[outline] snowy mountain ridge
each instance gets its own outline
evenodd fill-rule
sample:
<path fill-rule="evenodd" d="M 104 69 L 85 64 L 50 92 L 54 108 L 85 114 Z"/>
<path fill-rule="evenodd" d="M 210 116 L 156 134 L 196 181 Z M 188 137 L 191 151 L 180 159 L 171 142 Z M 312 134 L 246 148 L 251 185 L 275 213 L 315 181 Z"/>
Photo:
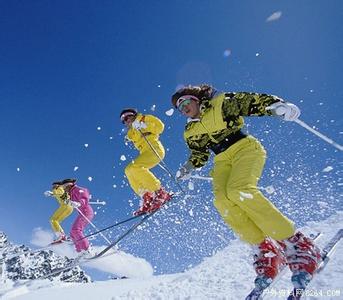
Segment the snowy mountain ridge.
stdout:
<path fill-rule="evenodd" d="M 250 247 L 238 240 L 232 240 L 225 249 L 221 250 L 213 256 L 205 259 L 201 264 L 183 273 L 155 276 L 144 278 L 112 280 L 82 284 L 73 283 L 69 284 L 58 284 L 43 282 L 39 282 L 29 287 L 24 286 L 13 290 L 4 295 L 2 299 L 36 300 L 47 299 L 52 300 L 63 299 L 94 299 L 105 300 L 128 299 L 230 299 L 244 299 L 252 287 L 255 276 L 251 261 L 252 259 Z M 343 244 L 339 243 L 335 254 L 323 272 L 310 283 L 309 291 L 318 296 L 309 299 L 343 299 L 343 257 L 342 253 Z M 322 236 L 318 241 L 318 246 L 323 246 L 335 233 L 339 228 L 343 228 L 343 212 L 339 212 L 326 220 L 319 222 L 312 222 L 302 229 L 305 233 L 316 232 L 323 232 Z M 290 278 L 290 272 L 287 272 L 266 295 L 264 299 L 284 299 L 291 287 Z"/>
<path fill-rule="evenodd" d="M 59 255 L 49 249 L 33 250 L 24 245 L 16 245 L 8 241 L 6 234 L 0 231 L 0 281 L 2 285 L 10 285 L 17 281 L 34 279 L 45 275 L 55 268 L 62 267 L 68 265 L 71 261 L 68 257 Z M 51 277 L 51 281 L 74 282 L 84 283 L 92 281 L 91 279 L 79 266 L 72 269 Z"/>

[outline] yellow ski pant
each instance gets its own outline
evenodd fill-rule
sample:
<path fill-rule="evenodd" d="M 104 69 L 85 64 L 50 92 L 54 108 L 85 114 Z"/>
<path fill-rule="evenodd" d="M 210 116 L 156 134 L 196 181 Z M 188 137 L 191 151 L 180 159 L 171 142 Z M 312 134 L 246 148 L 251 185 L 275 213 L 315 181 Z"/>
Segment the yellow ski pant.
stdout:
<path fill-rule="evenodd" d="M 212 171 L 213 181 L 213 187 L 215 198 L 214 204 L 217 209 L 224 220 L 241 239 L 251 244 L 259 244 L 268 236 L 276 240 L 282 240 L 293 235 L 295 230 L 293 222 L 281 213 L 257 188 L 257 184 L 262 172 L 265 163 L 266 153 L 263 147 L 255 138 L 249 136 L 240 140 L 223 152 L 215 156 L 214 161 L 214 167 Z"/>
<path fill-rule="evenodd" d="M 142 196 L 146 191 L 153 192 L 158 190 L 161 186 L 160 182 L 149 169 L 153 168 L 160 162 L 160 158 L 163 159 L 165 155 L 164 149 L 161 143 L 151 143 L 152 146 L 158 155 L 158 157 L 155 153 L 150 147 L 144 147 L 140 152 L 139 156 L 132 161 L 125 169 L 125 173 L 130 185 L 136 194 Z"/>
<path fill-rule="evenodd" d="M 60 222 L 61 222 L 72 213 L 73 209 L 70 205 L 62 204 L 60 206 L 54 213 L 51 217 L 50 220 L 51 225 L 54 232 L 64 232 L 63 228 L 61 227 Z"/>

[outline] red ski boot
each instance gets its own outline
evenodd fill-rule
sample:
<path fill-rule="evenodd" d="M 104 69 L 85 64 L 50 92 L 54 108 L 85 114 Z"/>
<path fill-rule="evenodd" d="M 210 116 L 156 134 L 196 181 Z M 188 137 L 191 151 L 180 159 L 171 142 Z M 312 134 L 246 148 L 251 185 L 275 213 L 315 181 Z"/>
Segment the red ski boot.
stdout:
<path fill-rule="evenodd" d="M 161 207 L 162 205 L 171 200 L 172 196 L 172 194 L 168 192 L 162 187 L 160 189 L 155 192 L 155 197 L 153 203 L 153 209 L 155 210 Z"/>
<path fill-rule="evenodd" d="M 293 236 L 283 241 L 285 245 L 285 251 L 288 265 L 293 274 L 291 279 L 293 284 L 296 289 L 305 289 L 307 285 L 312 278 L 314 273 L 318 267 L 321 258 L 320 251 L 318 247 L 314 245 L 313 241 L 300 232 L 296 232 Z"/>
<path fill-rule="evenodd" d="M 136 211 L 134 212 L 134 216 L 142 215 L 143 214 L 150 212 L 152 204 L 153 201 L 155 196 L 154 193 L 148 191 L 144 193 L 142 197 L 142 204 L 140 208 Z"/>
<path fill-rule="evenodd" d="M 56 239 L 51 242 L 51 245 L 59 244 L 67 241 L 68 240 L 65 234 L 64 233 L 60 233 L 60 234 Z"/>
<path fill-rule="evenodd" d="M 267 237 L 258 247 L 257 252 L 254 256 L 254 267 L 257 274 L 255 281 L 255 285 L 257 290 L 262 290 L 268 287 L 279 272 L 281 267 L 286 264 L 286 259 L 283 252 L 282 247 L 275 241 Z"/>

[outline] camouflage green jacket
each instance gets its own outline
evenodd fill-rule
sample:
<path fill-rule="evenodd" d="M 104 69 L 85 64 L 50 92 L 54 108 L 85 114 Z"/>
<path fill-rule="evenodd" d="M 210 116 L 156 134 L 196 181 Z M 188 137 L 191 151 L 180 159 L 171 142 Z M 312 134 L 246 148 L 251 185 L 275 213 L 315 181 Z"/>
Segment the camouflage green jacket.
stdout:
<path fill-rule="evenodd" d="M 272 115 L 266 108 L 273 103 L 283 100 L 275 96 L 263 94 L 241 92 L 236 93 L 222 93 L 211 99 L 202 101 L 200 107 L 200 119 L 190 119 L 185 128 L 184 138 L 191 152 L 189 160 L 195 168 L 202 167 L 206 163 L 210 155 L 209 149 L 216 144 L 221 143 L 225 138 L 238 131 L 244 126 L 244 116 L 257 116 Z"/>

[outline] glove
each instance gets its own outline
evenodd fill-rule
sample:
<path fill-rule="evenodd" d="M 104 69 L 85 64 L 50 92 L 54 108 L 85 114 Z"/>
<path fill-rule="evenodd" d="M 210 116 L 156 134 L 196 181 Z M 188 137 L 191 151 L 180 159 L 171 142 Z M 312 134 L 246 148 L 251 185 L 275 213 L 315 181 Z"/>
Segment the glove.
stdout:
<path fill-rule="evenodd" d="M 176 176 L 176 180 L 186 180 L 190 179 L 191 175 L 191 171 L 192 172 L 194 168 L 191 162 L 189 161 L 188 161 L 177 171 Z"/>
<path fill-rule="evenodd" d="M 286 121 L 294 121 L 298 119 L 301 113 L 299 108 L 295 105 L 291 103 L 283 102 L 276 102 L 266 108 L 266 109 L 271 110 L 273 114 L 281 117 Z"/>
<path fill-rule="evenodd" d="M 45 191 L 44 194 L 44 196 L 49 197 L 53 195 L 54 194 L 50 191 Z"/>
<path fill-rule="evenodd" d="M 133 126 L 131 127 L 137 130 L 141 130 L 147 128 L 147 127 L 146 123 L 138 121 L 139 120 L 135 120 L 132 124 L 131 126 Z"/>
<path fill-rule="evenodd" d="M 81 205 L 79 202 L 73 201 L 69 201 L 69 204 L 74 208 L 79 208 Z"/>
<path fill-rule="evenodd" d="M 60 197 L 64 203 L 65 204 L 70 204 L 69 201 L 70 203 L 69 199 L 69 196 L 67 192 L 64 192 Z"/>

